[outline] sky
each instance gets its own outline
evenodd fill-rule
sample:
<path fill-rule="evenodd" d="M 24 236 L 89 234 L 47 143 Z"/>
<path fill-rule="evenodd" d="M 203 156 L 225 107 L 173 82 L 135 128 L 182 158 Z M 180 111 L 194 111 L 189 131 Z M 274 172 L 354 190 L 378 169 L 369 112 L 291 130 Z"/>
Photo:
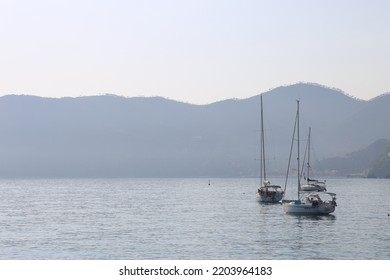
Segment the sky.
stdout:
<path fill-rule="evenodd" d="M 339 89 L 352 96 L 367 100 L 390 91 L 390 1 L 330 0 L 307 1 L 255 0 L 86 0 L 0 0 L 0 96 L 11 94 L 27 94 L 47 97 L 84 96 L 110 93 L 123 96 L 160 96 L 171 99 L 196 104 L 205 104 L 232 98 L 248 98 L 276 87 L 303 82 L 316 83 Z"/>

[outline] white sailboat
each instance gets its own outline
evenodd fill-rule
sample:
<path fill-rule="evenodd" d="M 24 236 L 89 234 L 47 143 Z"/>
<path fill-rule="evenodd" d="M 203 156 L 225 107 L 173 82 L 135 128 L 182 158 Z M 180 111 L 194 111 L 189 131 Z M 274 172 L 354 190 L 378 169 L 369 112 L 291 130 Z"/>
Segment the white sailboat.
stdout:
<path fill-rule="evenodd" d="M 336 202 L 336 194 L 323 191 L 324 192 L 313 191 L 315 192 L 307 191 L 302 191 L 301 181 L 300 166 L 300 160 L 299 153 L 300 155 L 299 142 L 299 101 L 297 101 L 297 111 L 294 130 L 293 140 L 295 136 L 295 129 L 297 126 L 297 133 L 298 143 L 297 147 L 298 155 L 297 159 L 298 161 L 298 196 L 296 200 L 284 200 L 282 201 L 284 212 L 289 214 L 306 215 L 325 215 L 334 212 L 337 205 Z"/>
<path fill-rule="evenodd" d="M 320 181 L 316 179 L 311 179 L 310 176 L 310 168 L 311 170 L 310 161 L 311 141 L 311 128 L 309 128 L 308 142 L 306 150 L 307 154 L 307 164 L 306 162 L 307 168 L 307 173 L 305 176 L 306 184 L 302 185 L 301 187 L 301 191 L 306 191 L 313 192 L 317 191 L 321 192 L 326 191 L 326 182 L 324 181 Z M 306 154 L 305 152 L 305 156 L 306 158 Z"/>
<path fill-rule="evenodd" d="M 281 186 L 273 184 L 268 180 L 266 176 L 265 153 L 265 147 L 264 126 L 263 105 L 262 94 L 261 97 L 261 127 L 260 150 L 260 181 L 261 187 L 257 190 L 256 194 L 258 198 L 261 202 L 273 203 L 277 203 L 283 198 L 284 192 L 281 187 Z"/>

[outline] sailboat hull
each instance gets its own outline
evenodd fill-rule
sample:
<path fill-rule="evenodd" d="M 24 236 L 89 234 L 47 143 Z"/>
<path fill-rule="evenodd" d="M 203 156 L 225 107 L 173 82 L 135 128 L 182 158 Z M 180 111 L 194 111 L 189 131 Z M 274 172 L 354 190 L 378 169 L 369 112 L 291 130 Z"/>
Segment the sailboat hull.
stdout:
<path fill-rule="evenodd" d="M 318 192 L 327 191 L 325 185 L 315 184 L 306 184 L 301 186 L 301 191 L 307 191 L 311 192 L 318 191 Z"/>
<path fill-rule="evenodd" d="M 304 203 L 299 204 L 295 201 L 284 203 L 283 204 L 283 208 L 285 213 L 289 214 L 306 215 L 326 215 L 331 213 L 335 211 L 335 206 L 334 204 L 329 202 L 325 202 L 319 205 L 310 204 Z"/>

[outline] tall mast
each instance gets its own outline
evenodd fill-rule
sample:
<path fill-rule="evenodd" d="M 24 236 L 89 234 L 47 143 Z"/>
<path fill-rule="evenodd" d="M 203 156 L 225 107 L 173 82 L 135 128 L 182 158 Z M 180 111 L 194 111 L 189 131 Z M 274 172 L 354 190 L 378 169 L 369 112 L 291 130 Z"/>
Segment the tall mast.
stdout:
<path fill-rule="evenodd" d="M 265 147 L 264 128 L 264 124 L 263 107 L 263 103 L 262 94 L 261 97 L 261 183 L 262 185 L 265 179 L 266 181 L 266 177 L 265 160 Z"/>
<path fill-rule="evenodd" d="M 311 136 L 311 127 L 309 127 L 308 143 L 308 154 L 307 169 L 307 181 L 309 184 L 309 180 L 310 176 L 309 178 L 310 166 L 310 152 Z"/>
<path fill-rule="evenodd" d="M 301 190 L 300 173 L 300 136 L 299 113 L 299 100 L 297 100 L 297 135 L 297 150 L 298 154 L 297 158 L 298 164 L 298 198 L 299 200 L 299 194 Z"/>

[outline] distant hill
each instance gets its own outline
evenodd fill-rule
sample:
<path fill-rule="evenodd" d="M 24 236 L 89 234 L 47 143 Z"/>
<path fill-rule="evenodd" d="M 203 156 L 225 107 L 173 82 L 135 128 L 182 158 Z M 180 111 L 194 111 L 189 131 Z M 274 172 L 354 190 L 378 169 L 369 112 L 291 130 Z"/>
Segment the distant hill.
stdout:
<path fill-rule="evenodd" d="M 386 152 L 376 159 L 376 160 L 370 167 L 367 177 L 374 178 L 390 178 L 390 148 L 388 148 Z"/>
<path fill-rule="evenodd" d="M 365 148 L 361 150 L 350 153 L 342 157 L 335 157 L 322 160 L 316 167 L 326 173 L 331 174 L 345 176 L 372 177 L 390 178 L 390 140 L 384 139 L 376 141 Z"/>
<path fill-rule="evenodd" d="M 111 95 L 60 99 L 18 95 L 9 95 L 0 98 L 0 177 L 237 177 L 258 176 L 259 135 L 260 119 L 260 95 L 240 100 L 227 100 L 205 105 L 193 105 L 157 97 L 147 98 L 140 97 L 128 98 Z M 301 99 L 301 131 L 304 136 L 308 127 L 312 127 L 312 142 L 317 160 L 344 155 L 360 149 L 379 139 L 390 139 L 390 131 L 387 123 L 390 118 L 390 95 L 383 95 L 369 101 L 358 100 L 337 90 L 314 84 L 298 84 L 273 89 L 263 94 L 267 153 L 269 173 L 285 174 L 296 108 L 295 99 Z"/>

